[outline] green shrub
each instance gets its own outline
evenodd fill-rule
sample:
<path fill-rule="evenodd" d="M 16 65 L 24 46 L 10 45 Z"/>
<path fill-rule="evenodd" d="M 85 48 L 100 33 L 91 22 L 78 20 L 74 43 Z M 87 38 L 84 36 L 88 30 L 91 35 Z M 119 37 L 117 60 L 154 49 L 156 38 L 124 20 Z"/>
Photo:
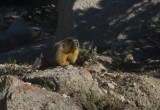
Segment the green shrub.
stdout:
<path fill-rule="evenodd" d="M 88 61 L 90 59 L 95 59 L 95 58 L 97 54 L 97 47 L 93 47 L 93 45 L 88 42 L 85 42 L 85 44 L 84 42 L 80 48 L 80 50 L 77 62 L 78 64 L 83 65 L 85 61 Z"/>

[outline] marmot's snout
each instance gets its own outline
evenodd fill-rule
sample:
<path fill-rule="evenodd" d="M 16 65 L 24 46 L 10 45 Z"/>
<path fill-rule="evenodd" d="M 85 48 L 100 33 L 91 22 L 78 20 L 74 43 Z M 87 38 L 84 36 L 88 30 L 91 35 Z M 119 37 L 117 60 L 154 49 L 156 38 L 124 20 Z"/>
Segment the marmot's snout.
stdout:
<path fill-rule="evenodd" d="M 77 40 L 74 44 L 74 47 L 78 48 L 79 46 L 79 42 Z"/>

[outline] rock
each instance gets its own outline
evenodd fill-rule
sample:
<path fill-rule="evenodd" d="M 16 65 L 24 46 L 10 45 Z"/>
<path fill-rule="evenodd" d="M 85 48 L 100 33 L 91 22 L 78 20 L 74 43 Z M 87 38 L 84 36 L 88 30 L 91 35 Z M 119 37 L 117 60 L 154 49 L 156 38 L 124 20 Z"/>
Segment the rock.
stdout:
<path fill-rule="evenodd" d="M 16 19 L 10 26 L 7 30 L 0 32 L 0 44 L 1 42 L 0 46 L 2 50 L 5 47 L 10 47 L 18 45 L 22 45 L 22 44 L 30 42 L 36 39 L 40 39 L 42 35 L 41 35 L 42 33 L 41 26 L 31 22 L 27 21 L 24 20 L 22 16 L 18 17 Z M 1 49 L 0 51 L 2 51 Z"/>
<path fill-rule="evenodd" d="M 99 56 L 101 55 L 97 56 L 97 59 L 105 63 L 112 64 L 112 58 L 111 57 L 103 56 Z"/>
<path fill-rule="evenodd" d="M 76 94 L 77 93 L 83 93 L 87 95 L 91 94 L 92 91 L 96 92 L 97 94 L 102 95 L 103 93 L 98 86 L 98 83 L 94 80 L 93 79 L 89 72 L 85 69 L 78 69 L 70 65 L 69 66 L 65 68 L 59 67 L 53 69 L 49 69 L 42 71 L 35 72 L 32 74 L 30 74 L 25 77 L 24 76 L 24 81 L 33 83 L 34 84 L 38 84 L 45 87 L 50 89 L 53 91 L 59 92 L 59 93 L 68 95 L 69 97 L 72 93 L 72 96 Z"/>
<path fill-rule="evenodd" d="M 151 106 L 152 106 L 150 102 L 149 103 L 149 99 L 145 96 L 141 96 L 141 98 L 140 99 L 135 101 L 135 103 L 138 107 L 139 106 L 144 109 L 149 108 Z"/>
<path fill-rule="evenodd" d="M 117 37 L 117 39 L 121 41 L 122 40 L 128 39 L 127 38 L 128 36 L 122 33 L 120 33 Z"/>
<path fill-rule="evenodd" d="M 20 65 L 22 66 L 15 64 L 0 64 L 0 76 L 3 75 L 9 75 L 7 74 L 14 75 L 23 75 L 25 73 L 31 73 L 32 72 L 32 68 L 31 65 L 26 66 L 24 65 Z"/>
<path fill-rule="evenodd" d="M 107 83 L 107 84 L 110 89 L 114 89 L 116 87 L 111 83 Z"/>
<path fill-rule="evenodd" d="M 156 109 L 158 109 L 160 106 L 159 107 L 160 99 L 159 101 L 160 97 L 159 98 L 160 94 L 160 83 L 158 78 L 155 78 L 148 75 L 133 75 L 133 73 L 130 77 L 130 74 L 128 78 L 126 77 L 128 79 L 123 79 L 124 83 L 121 85 L 119 85 L 118 91 L 122 91 L 119 93 L 123 93 L 123 96 L 125 96 L 125 99 L 130 101 L 135 107 L 140 107 L 142 109 L 149 109 L 151 106 L 155 108 Z"/>
<path fill-rule="evenodd" d="M 35 24 L 24 20 L 22 16 L 21 16 L 15 20 L 16 21 L 12 23 L 10 27 L 9 27 L 7 31 L 7 35 L 10 35 L 8 36 L 9 38 L 7 39 L 12 39 L 21 44 L 21 43 L 33 40 L 34 39 L 37 37 L 41 37 L 39 35 L 39 33 L 41 30 L 38 25 Z"/>
<path fill-rule="evenodd" d="M 66 98 L 69 97 L 65 94 L 61 95 Z"/>
<path fill-rule="evenodd" d="M 159 71 L 155 73 L 154 76 L 158 78 L 160 78 L 160 71 Z"/>
<path fill-rule="evenodd" d="M 131 54 L 127 54 L 124 59 L 124 62 L 135 62 L 134 59 L 133 55 Z"/>
<path fill-rule="evenodd" d="M 106 72 L 105 71 L 104 75 L 107 76 L 115 78 L 118 76 L 121 76 L 119 74 Z"/>
<path fill-rule="evenodd" d="M 86 79 L 89 80 L 93 80 L 92 77 L 91 73 L 86 69 L 85 68 L 83 73 L 80 74 Z"/>
<path fill-rule="evenodd" d="M 108 94 L 108 91 L 106 89 L 102 88 L 102 92 L 103 90 L 105 94 Z"/>
<path fill-rule="evenodd" d="M 135 87 L 136 85 L 136 83 L 133 83 L 132 86 Z"/>
<path fill-rule="evenodd" d="M 110 91 L 110 94 L 117 98 L 118 99 L 123 102 L 127 100 L 124 98 L 125 97 L 119 94 L 114 92 L 115 91 Z"/>
<path fill-rule="evenodd" d="M 64 97 L 57 93 L 48 91 L 40 88 L 39 87 L 35 87 L 32 85 L 24 82 L 12 76 L 1 76 L 0 79 L 0 91 L 1 89 L 0 96 L 0 110 L 39 110 L 82 110 L 81 107 L 77 106 L 72 100 L 68 98 L 64 98 Z"/>
<path fill-rule="evenodd" d="M 89 62 L 84 65 L 85 68 L 90 71 L 98 72 L 107 71 L 107 69 L 102 65 L 104 64 L 98 62 L 98 61 L 96 62 L 90 62 L 92 63 Z"/>

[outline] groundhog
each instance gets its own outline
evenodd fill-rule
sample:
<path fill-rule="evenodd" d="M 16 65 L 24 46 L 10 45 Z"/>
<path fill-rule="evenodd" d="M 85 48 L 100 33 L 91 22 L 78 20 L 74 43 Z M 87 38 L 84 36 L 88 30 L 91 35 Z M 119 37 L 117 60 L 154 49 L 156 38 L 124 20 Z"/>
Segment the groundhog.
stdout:
<path fill-rule="evenodd" d="M 57 42 L 54 46 L 49 49 L 49 53 L 46 53 L 49 55 L 45 56 L 44 57 L 43 59 L 42 57 L 42 64 L 40 65 L 45 66 L 66 66 L 70 64 L 74 64 L 77 59 L 79 52 L 79 43 L 78 39 L 71 37 L 67 37 L 67 38 L 61 41 Z"/>

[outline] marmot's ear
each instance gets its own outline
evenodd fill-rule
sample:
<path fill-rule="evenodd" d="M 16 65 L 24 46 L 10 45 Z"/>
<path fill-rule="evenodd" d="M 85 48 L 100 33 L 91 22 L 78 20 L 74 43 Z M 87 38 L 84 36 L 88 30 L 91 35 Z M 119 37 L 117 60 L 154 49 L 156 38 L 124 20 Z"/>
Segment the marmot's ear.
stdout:
<path fill-rule="evenodd" d="M 70 37 L 65 38 L 68 40 L 72 40 L 74 38 Z"/>
<path fill-rule="evenodd" d="M 66 40 L 68 42 L 72 42 L 73 40 L 73 38 L 69 37 L 67 37 Z"/>

